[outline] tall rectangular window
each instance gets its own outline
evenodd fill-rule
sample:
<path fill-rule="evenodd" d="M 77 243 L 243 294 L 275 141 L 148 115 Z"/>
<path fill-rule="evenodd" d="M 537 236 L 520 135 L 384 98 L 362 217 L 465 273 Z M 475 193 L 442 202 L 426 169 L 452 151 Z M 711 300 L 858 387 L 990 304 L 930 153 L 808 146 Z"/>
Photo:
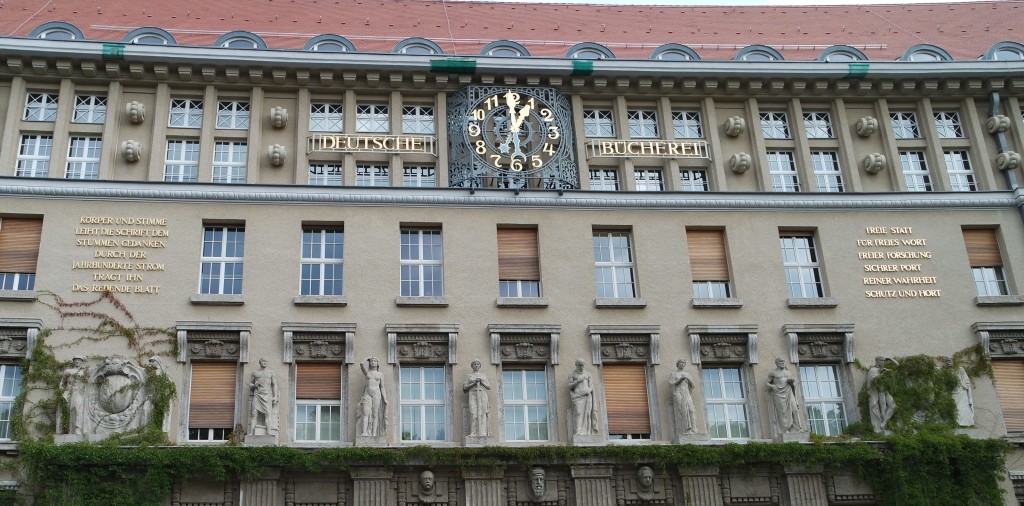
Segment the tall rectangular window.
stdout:
<path fill-rule="evenodd" d="M 212 173 L 212 182 L 217 183 L 238 184 L 246 182 L 247 143 L 236 141 L 219 141 L 215 143 Z"/>
<path fill-rule="evenodd" d="M 657 138 L 659 135 L 656 112 L 653 110 L 629 110 L 627 114 L 628 127 L 631 138 Z"/>
<path fill-rule="evenodd" d="M 711 439 L 745 439 L 750 437 L 750 429 L 748 421 L 747 402 L 742 379 L 742 374 L 740 368 L 720 367 L 703 367 L 702 371 L 707 423 L 709 435 Z"/>
<path fill-rule="evenodd" d="M 908 191 L 921 192 L 928 192 L 932 191 L 930 176 L 925 159 L 924 153 L 919 151 L 900 151 L 899 155 L 905 182 Z"/>
<path fill-rule="evenodd" d="M 17 177 L 24 177 L 43 178 L 48 177 L 53 140 L 52 135 L 25 134 L 21 136 L 19 150 L 17 157 L 15 175 Z"/>
<path fill-rule="evenodd" d="M 1024 389 L 1024 361 L 1019 360 L 992 360 L 993 380 L 1002 412 L 1007 432 L 1012 433 L 1024 432 L 1024 396 L 1019 395 Z"/>
<path fill-rule="evenodd" d="M 672 115 L 674 135 L 678 139 L 699 139 L 703 137 L 700 113 L 695 111 L 674 111 Z"/>
<path fill-rule="evenodd" d="M 411 165 L 403 167 L 403 187 L 436 187 L 436 171 L 434 166 L 416 166 Z"/>
<path fill-rule="evenodd" d="M 216 226 L 206 226 L 204 230 L 204 236 L 201 263 L 201 274 L 199 292 L 203 294 L 242 294 L 244 247 L 245 230 L 240 227 Z"/>
<path fill-rule="evenodd" d="M 301 278 L 300 291 L 301 295 L 312 295 L 339 296 L 343 294 L 344 232 L 338 228 L 304 227 L 302 234 Z"/>
<path fill-rule="evenodd" d="M 164 168 L 164 181 L 171 182 L 196 182 L 198 177 L 199 142 L 195 140 L 168 140 Z"/>
<path fill-rule="evenodd" d="M 54 93 L 43 93 L 28 93 L 26 99 L 26 104 L 23 117 L 23 120 L 28 121 L 51 122 L 55 121 L 57 113 L 58 95 Z"/>
<path fill-rule="evenodd" d="M 497 232 L 498 248 L 498 260 L 499 296 L 519 298 L 540 296 L 540 282 L 538 252 L 537 230 L 525 228 L 498 228 Z"/>
<path fill-rule="evenodd" d="M 890 115 L 890 122 L 896 139 L 913 139 L 920 138 L 920 133 L 917 121 L 916 116 L 913 112 L 892 112 Z"/>
<path fill-rule="evenodd" d="M 203 101 L 196 99 L 172 99 L 170 107 L 168 126 L 176 128 L 200 128 L 202 125 L 203 107 Z"/>
<path fill-rule="evenodd" d="M 434 118 L 434 108 L 431 106 L 404 106 L 402 118 L 403 133 L 408 134 L 431 134 L 435 133 Z"/>
<path fill-rule="evenodd" d="M 724 231 L 720 230 L 709 230 L 687 229 L 686 234 L 691 271 L 693 294 L 693 298 L 731 298 L 731 290 Z"/>
<path fill-rule="evenodd" d="M 431 229 L 401 229 L 400 281 L 401 289 L 400 295 L 409 297 L 426 296 L 443 296 L 443 270 L 442 237 L 441 230 Z"/>
<path fill-rule="evenodd" d="M 759 112 L 761 131 L 765 139 L 791 139 L 788 123 L 787 115 L 783 112 Z"/>
<path fill-rule="evenodd" d="M 815 298 L 824 297 L 824 289 L 820 266 L 813 236 L 809 233 L 802 233 L 788 232 L 780 235 L 780 241 L 788 293 L 790 298 Z"/>
<path fill-rule="evenodd" d="M 808 138 L 817 139 L 823 139 L 834 138 L 830 117 L 827 112 L 805 112 L 803 115 L 805 131 Z"/>
<path fill-rule="evenodd" d="M 446 399 L 445 373 L 443 367 L 414 367 L 400 366 L 400 428 L 402 441 L 445 441 Z"/>
<path fill-rule="evenodd" d="M 645 365 L 638 364 L 614 364 L 606 363 L 602 365 L 608 421 L 608 439 L 651 439 L 651 428 Z"/>
<path fill-rule="evenodd" d="M 343 113 L 342 104 L 338 103 L 319 103 L 313 102 L 310 107 L 309 128 L 310 132 L 341 132 L 343 129 Z"/>
<path fill-rule="evenodd" d="M 75 104 L 72 121 L 76 123 L 97 124 L 101 124 L 105 122 L 107 103 L 107 97 L 95 95 L 80 95 L 75 97 Z"/>
<path fill-rule="evenodd" d="M 377 133 L 385 133 L 389 132 L 389 110 L 387 105 L 369 104 L 357 105 L 356 118 L 356 132 Z"/>
<path fill-rule="evenodd" d="M 660 169 L 636 169 L 634 172 L 636 191 L 654 192 L 663 191 L 662 172 Z"/>
<path fill-rule="evenodd" d="M 545 441 L 549 439 L 549 428 L 546 372 L 541 369 L 506 369 L 502 371 L 504 440 L 509 441 Z"/>
<path fill-rule="evenodd" d="M 220 101 L 218 104 L 216 128 L 221 129 L 243 129 L 249 129 L 250 107 L 249 101 Z"/>
<path fill-rule="evenodd" d="M 991 296 L 1006 295 L 1009 293 L 995 229 L 966 229 L 962 230 L 969 260 L 978 295 L 983 296 Z"/>
<path fill-rule="evenodd" d="M 617 191 L 619 188 L 618 184 L 617 171 L 614 169 L 590 169 L 590 189 L 593 191 Z"/>
<path fill-rule="evenodd" d="M 228 440 L 234 426 L 237 366 L 236 362 L 192 362 L 188 421 L 188 441 L 199 441 L 223 442 Z"/>
<path fill-rule="evenodd" d="M 34 290 L 37 265 L 42 226 L 42 219 L 30 218 L 3 217 L 0 229 L 0 290 Z"/>
<path fill-rule="evenodd" d="M 16 399 L 20 393 L 22 380 L 21 366 L 12 364 L 4 364 L 0 366 L 0 440 L 10 440 L 12 435 L 11 432 L 11 421 L 15 414 L 14 409 Z"/>
<path fill-rule="evenodd" d="M 297 361 L 296 366 L 296 390 L 295 441 L 339 441 L 341 437 L 341 366 L 335 362 L 311 362 Z"/>
<path fill-rule="evenodd" d="M 934 112 L 935 125 L 938 132 L 939 137 L 946 139 L 965 138 L 958 113 L 953 111 L 942 111 L 940 112 Z"/>
<path fill-rule="evenodd" d="M 597 298 L 636 298 L 636 279 L 630 232 L 595 230 L 593 234 L 593 246 L 595 262 L 595 273 L 597 294 Z"/>
<path fill-rule="evenodd" d="M 102 142 L 99 137 L 70 137 L 68 155 L 66 163 L 65 174 L 65 179 L 98 179 L 100 156 Z"/>
<path fill-rule="evenodd" d="M 700 169 L 680 169 L 680 191 L 695 192 L 704 192 L 709 191 L 709 184 L 706 170 Z"/>
<path fill-rule="evenodd" d="M 833 151 L 811 151 L 811 157 L 818 192 L 844 192 L 844 186 L 837 153 Z"/>
<path fill-rule="evenodd" d="M 388 167 L 384 165 L 357 165 L 356 172 L 356 186 L 365 186 L 378 187 L 389 186 L 390 183 Z"/>
<path fill-rule="evenodd" d="M 943 155 L 946 167 L 950 180 L 950 187 L 952 191 L 977 191 L 977 186 L 974 173 L 969 158 L 967 151 L 961 150 L 955 150 L 953 151 L 945 151 Z"/>
<path fill-rule="evenodd" d="M 343 167 L 339 164 L 330 164 L 310 163 L 308 171 L 308 184 L 319 186 L 343 186 Z"/>
<path fill-rule="evenodd" d="M 584 132 L 586 137 L 614 137 L 615 133 L 613 117 L 611 110 L 589 109 L 583 111 L 583 116 Z"/>
<path fill-rule="evenodd" d="M 800 186 L 793 153 L 788 151 L 769 151 L 767 154 L 767 159 L 772 182 L 772 191 L 777 192 L 800 192 Z"/>
<path fill-rule="evenodd" d="M 817 365 L 800 365 L 800 380 L 805 404 L 809 431 L 824 436 L 840 436 L 847 425 L 843 400 L 837 366 L 832 364 L 819 364 Z"/>

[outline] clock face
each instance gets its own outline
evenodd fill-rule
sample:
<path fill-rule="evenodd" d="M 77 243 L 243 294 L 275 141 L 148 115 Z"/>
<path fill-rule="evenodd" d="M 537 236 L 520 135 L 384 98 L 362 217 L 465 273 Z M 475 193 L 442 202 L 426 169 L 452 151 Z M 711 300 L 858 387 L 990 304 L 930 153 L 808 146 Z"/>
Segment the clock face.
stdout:
<path fill-rule="evenodd" d="M 538 97 L 509 88 L 486 96 L 471 105 L 464 130 L 467 145 L 471 151 L 482 163 L 499 171 L 530 173 L 544 170 L 546 165 L 559 153 L 565 130 L 565 115 L 557 114 L 553 107 Z"/>

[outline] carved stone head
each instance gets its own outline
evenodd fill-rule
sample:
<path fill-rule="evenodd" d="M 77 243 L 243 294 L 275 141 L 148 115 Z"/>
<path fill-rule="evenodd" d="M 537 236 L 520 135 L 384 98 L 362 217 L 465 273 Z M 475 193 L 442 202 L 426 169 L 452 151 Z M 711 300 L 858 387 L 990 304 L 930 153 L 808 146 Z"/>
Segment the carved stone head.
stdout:
<path fill-rule="evenodd" d="M 640 491 L 651 491 L 654 486 L 654 470 L 649 466 L 644 465 L 639 468 L 637 474 L 637 478 L 639 485 Z"/>
<path fill-rule="evenodd" d="M 546 473 L 544 469 L 540 467 L 533 467 L 530 471 L 530 489 L 529 487 L 531 498 L 535 501 L 539 501 L 546 495 Z"/>
<path fill-rule="evenodd" d="M 425 495 L 429 495 L 433 494 L 435 485 L 435 476 L 433 472 L 429 469 L 423 471 L 420 475 L 419 482 L 420 484 L 421 494 Z"/>

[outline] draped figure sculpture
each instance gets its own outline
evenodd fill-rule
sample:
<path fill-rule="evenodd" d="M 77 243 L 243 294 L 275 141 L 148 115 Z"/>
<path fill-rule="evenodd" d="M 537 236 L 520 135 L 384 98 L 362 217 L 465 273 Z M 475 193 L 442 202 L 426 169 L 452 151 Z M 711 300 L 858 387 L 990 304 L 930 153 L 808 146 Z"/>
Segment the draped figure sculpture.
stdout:
<path fill-rule="evenodd" d="M 892 395 L 882 389 L 876 380 L 887 371 L 884 366 L 887 359 L 898 365 L 895 360 L 876 355 L 874 365 L 868 370 L 866 380 L 870 418 L 873 429 L 876 433 L 885 433 L 887 424 L 893 415 L 895 408 L 895 403 Z"/>
<path fill-rule="evenodd" d="M 795 432 L 803 432 L 797 399 L 796 382 L 791 373 L 786 367 L 785 360 L 780 357 L 775 360 L 776 369 L 769 373 L 766 384 L 771 412 L 771 421 L 774 434 L 779 435 Z"/>
<path fill-rule="evenodd" d="M 483 364 L 478 360 L 474 360 L 471 365 L 472 372 L 467 374 L 464 384 L 464 392 L 467 392 L 467 402 L 469 410 L 469 436 L 488 436 L 489 422 L 489 405 L 488 392 L 490 388 L 487 376 L 479 370 Z"/>
<path fill-rule="evenodd" d="M 970 378 L 964 367 L 954 363 L 953 357 L 945 357 L 944 361 L 947 368 L 953 368 L 958 380 L 958 383 L 953 392 L 953 400 L 955 401 L 957 409 L 957 424 L 962 427 L 974 426 L 973 386 Z"/>
<path fill-rule="evenodd" d="M 685 359 L 679 359 L 676 364 L 678 370 L 670 374 L 669 381 L 672 386 L 672 411 L 674 424 L 677 434 L 696 434 L 696 412 L 692 394 L 694 387 L 694 381 L 692 376 L 684 371 L 687 363 Z"/>
<path fill-rule="evenodd" d="M 87 396 L 88 378 L 87 371 L 83 364 L 85 359 L 80 355 L 75 355 L 72 360 L 72 365 L 63 371 L 60 386 L 61 393 L 68 407 L 67 434 L 84 434 L 84 428 L 87 405 Z M 60 416 L 58 416 L 58 430 L 61 425 Z"/>
<path fill-rule="evenodd" d="M 585 361 L 581 358 L 577 358 L 575 362 L 576 368 L 569 378 L 570 398 L 571 396 L 574 425 L 574 435 L 594 435 L 598 433 L 598 417 L 592 375 L 584 369 Z"/>
<path fill-rule="evenodd" d="M 272 371 L 267 370 L 268 360 L 262 357 L 259 361 L 260 369 L 252 372 L 250 376 L 249 387 L 251 391 L 249 427 L 248 434 L 253 435 L 265 435 L 276 436 L 278 432 L 278 414 L 279 390 L 275 375 Z"/>

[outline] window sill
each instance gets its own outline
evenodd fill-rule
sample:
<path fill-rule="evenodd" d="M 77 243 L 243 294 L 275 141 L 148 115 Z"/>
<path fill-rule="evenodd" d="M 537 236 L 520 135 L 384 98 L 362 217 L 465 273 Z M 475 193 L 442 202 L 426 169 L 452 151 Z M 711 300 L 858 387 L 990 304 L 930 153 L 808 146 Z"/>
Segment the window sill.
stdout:
<path fill-rule="evenodd" d="M 350 441 L 293 441 L 286 444 L 286 446 L 294 448 L 307 448 L 311 449 L 343 447 L 352 447 L 353 443 Z"/>
<path fill-rule="evenodd" d="M 400 296 L 395 298 L 395 304 L 400 307 L 448 307 L 449 303 L 447 297 L 439 296 L 441 297 L 414 297 Z"/>
<path fill-rule="evenodd" d="M 788 298 L 787 303 L 790 308 L 833 308 L 838 306 L 838 299 L 833 297 L 818 297 L 814 298 Z"/>
<path fill-rule="evenodd" d="M 323 296 L 302 295 L 294 297 L 293 301 L 294 305 L 301 306 L 347 306 L 347 299 L 343 296 Z"/>
<path fill-rule="evenodd" d="M 1024 296 L 1020 295 L 1002 295 L 998 296 L 979 296 L 974 299 L 977 306 L 1017 306 L 1024 305 Z"/>
<path fill-rule="evenodd" d="M 194 305 L 244 305 L 244 299 L 241 294 L 196 294 L 191 297 L 190 302 Z"/>
<path fill-rule="evenodd" d="M 638 309 L 646 308 L 648 302 L 642 298 L 595 298 L 595 307 L 600 308 Z"/>
<path fill-rule="evenodd" d="M 29 302 L 37 300 L 37 292 L 34 290 L 0 290 L 0 300 Z"/>
<path fill-rule="evenodd" d="M 742 299 L 732 298 L 693 298 L 691 302 L 692 307 L 697 308 L 740 308 L 744 305 Z"/>
<path fill-rule="evenodd" d="M 534 297 L 498 297 L 496 303 L 497 307 L 539 308 L 547 308 L 549 304 L 548 298 Z"/>

